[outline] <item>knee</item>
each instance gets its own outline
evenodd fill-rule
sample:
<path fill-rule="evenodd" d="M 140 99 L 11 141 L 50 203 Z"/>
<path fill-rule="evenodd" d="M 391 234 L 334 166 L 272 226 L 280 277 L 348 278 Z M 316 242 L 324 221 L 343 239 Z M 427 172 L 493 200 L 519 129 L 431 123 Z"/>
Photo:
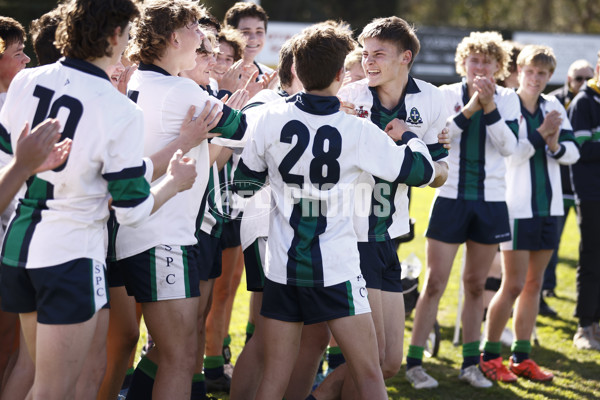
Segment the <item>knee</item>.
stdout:
<path fill-rule="evenodd" d="M 422 295 L 430 299 L 436 300 L 440 299 L 444 291 L 447 283 L 437 278 L 432 278 L 430 275 L 425 284 L 422 293 Z"/>
<path fill-rule="evenodd" d="M 385 358 L 381 366 L 382 373 L 384 379 L 392 378 L 400 371 L 402 360 L 402 353 L 400 353 L 399 357 L 391 358 Z"/>
<path fill-rule="evenodd" d="M 464 285 L 465 295 L 476 298 L 481 296 L 482 298 L 485 287 L 485 283 L 479 279 L 473 277 L 465 276 L 463 278 Z"/>
<path fill-rule="evenodd" d="M 139 326 L 136 325 L 131 327 L 123 333 L 122 338 L 123 343 L 123 347 L 128 349 L 129 350 L 135 348 L 139 339 Z"/>

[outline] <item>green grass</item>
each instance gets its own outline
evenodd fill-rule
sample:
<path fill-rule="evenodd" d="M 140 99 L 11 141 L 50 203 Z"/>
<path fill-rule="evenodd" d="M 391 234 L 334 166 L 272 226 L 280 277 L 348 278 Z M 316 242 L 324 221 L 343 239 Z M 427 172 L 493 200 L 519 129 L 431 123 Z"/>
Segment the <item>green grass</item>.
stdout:
<path fill-rule="evenodd" d="M 474 389 L 458 380 L 457 375 L 462 361 L 461 348 L 453 346 L 452 340 L 457 309 L 459 279 L 462 250 L 457 255 L 448 287 L 441 301 L 438 318 L 441 328 L 442 340 L 438 356 L 425 360 L 426 368 L 441 383 L 437 389 L 416 391 L 404 378 L 404 367 L 397 376 L 386 381 L 389 399 L 451 399 L 475 397 L 481 395 L 488 399 L 591 399 L 600 397 L 600 353 L 576 350 L 572 345 L 572 338 L 578 321 L 572 316 L 575 307 L 576 291 L 575 277 L 578 254 L 579 234 L 574 215 L 572 212 L 567 221 L 559 252 L 557 298 L 548 299 L 548 303 L 558 312 L 558 318 L 538 317 L 537 330 L 540 345 L 533 347 L 532 356 L 541 365 L 555 373 L 555 380 L 550 384 L 534 383 L 521 379 L 515 384 L 496 384 L 490 389 Z M 427 225 L 429 210 L 434 191 L 429 188 L 414 190 L 410 216 L 416 219 L 416 235 L 414 240 L 401 246 L 399 253 L 400 261 L 414 252 L 425 265 L 425 243 L 424 232 Z M 243 278 L 235 301 L 230 330 L 234 362 L 244 343 L 249 301 Z M 406 354 L 413 321 L 409 319 L 406 324 L 404 354 Z M 503 348 L 505 360 L 509 354 L 509 348 Z M 419 280 L 423 281 L 425 267 Z"/>

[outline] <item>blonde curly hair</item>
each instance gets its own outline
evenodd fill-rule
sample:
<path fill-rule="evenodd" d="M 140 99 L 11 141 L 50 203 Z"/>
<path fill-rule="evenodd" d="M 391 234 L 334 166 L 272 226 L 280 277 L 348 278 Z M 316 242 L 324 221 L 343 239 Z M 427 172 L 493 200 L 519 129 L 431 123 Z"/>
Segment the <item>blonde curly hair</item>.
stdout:
<path fill-rule="evenodd" d="M 132 33 L 133 39 L 127 54 L 132 61 L 150 64 L 159 59 L 165 54 L 168 44 L 170 36 L 174 31 L 191 23 L 198 21 L 200 17 L 204 15 L 204 8 L 195 1 L 189 0 L 153 0 L 144 4 L 140 18 L 136 22 L 132 29 Z"/>
<path fill-rule="evenodd" d="M 500 80 L 508 76 L 510 73 L 508 69 L 510 62 L 510 52 L 503 40 L 502 36 L 498 32 L 492 31 L 480 32 L 472 32 L 461 41 L 457 47 L 455 58 L 456 70 L 460 76 L 466 76 L 466 71 L 464 65 L 466 58 L 471 54 L 478 53 L 492 57 L 498 62 L 499 67 L 494 76 L 495 80 Z"/>

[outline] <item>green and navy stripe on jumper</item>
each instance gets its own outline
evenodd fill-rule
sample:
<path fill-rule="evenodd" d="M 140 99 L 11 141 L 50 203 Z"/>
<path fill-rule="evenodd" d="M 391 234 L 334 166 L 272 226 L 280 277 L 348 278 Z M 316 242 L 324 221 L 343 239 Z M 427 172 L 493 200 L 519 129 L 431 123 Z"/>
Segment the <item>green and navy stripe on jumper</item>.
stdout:
<path fill-rule="evenodd" d="M 12 155 L 13 154 L 11 141 L 10 135 L 6 129 L 1 123 L 0 125 L 0 151 L 1 151 L 10 155 Z"/>
<path fill-rule="evenodd" d="M 196 219 L 195 227 L 196 227 L 195 236 L 198 240 L 200 234 L 201 228 L 203 221 L 206 207 L 207 203 L 207 200 L 210 189 L 209 185 L 207 185 L 202 200 L 200 204 L 200 208 Z"/>
<path fill-rule="evenodd" d="M 295 286 L 316 287 L 324 287 L 324 281 L 323 262 L 320 245 L 320 235 L 324 233 L 327 227 L 327 218 L 326 201 L 302 198 L 298 203 L 294 205 L 289 221 L 294 233 L 288 253 L 287 272 L 287 284 Z"/>
<path fill-rule="evenodd" d="M 526 122 L 528 139 L 535 149 L 535 153 L 529 160 L 529 166 L 532 189 L 531 194 L 531 207 L 533 216 L 545 217 L 550 215 L 550 208 L 553 194 L 547 165 L 546 142 L 537 130 L 543 122 L 544 118 L 541 108 L 539 106 L 532 115 L 521 103 L 521 112 Z"/>
<path fill-rule="evenodd" d="M 260 173 L 252 170 L 244 164 L 243 159 L 240 159 L 234 175 L 234 192 L 244 198 L 252 196 L 265 185 L 268 174 L 268 170 L 266 169 Z"/>
<path fill-rule="evenodd" d="M 241 140 L 245 133 L 247 126 L 246 117 L 241 111 L 233 109 L 224 104 L 222 110 L 223 114 L 216 127 L 211 130 L 211 132 L 216 132 L 221 133 L 223 138 L 235 140 Z"/>
<path fill-rule="evenodd" d="M 368 235 L 369 241 L 384 241 L 390 239 L 387 230 L 393 221 L 392 216 L 395 211 L 395 199 L 398 184 L 374 177 L 377 192 L 373 192 L 371 199 L 371 212 L 369 216 L 369 228 Z M 421 92 L 413 78 L 409 77 L 405 91 L 396 106 L 391 110 L 386 109 L 381 103 L 377 94 L 376 88 L 369 87 L 373 100 L 373 104 L 370 111 L 371 121 L 382 130 L 395 118 L 405 121 L 407 117 L 405 98 L 407 94 L 413 94 Z M 409 185 L 413 184 L 418 186 L 424 183 L 418 177 L 423 171 L 412 171 L 413 159 L 423 158 L 421 154 L 415 153 L 407 147 L 405 151 L 405 161 L 397 181 Z M 447 156 L 448 152 L 440 143 L 427 146 L 434 161 L 438 160 Z M 414 163 L 415 167 L 420 163 Z"/>
<path fill-rule="evenodd" d="M 544 116 L 540 105 L 532 115 L 521 103 L 521 112 L 526 122 L 528 139 L 535 149 L 535 153 L 529 160 L 530 177 L 532 186 L 532 194 L 531 205 L 533 216 L 539 216 L 541 217 L 550 216 L 550 211 L 553 194 L 548 169 L 547 158 L 549 155 L 546 151 L 546 142 L 537 130 L 544 120 Z M 560 148 L 558 152 L 550 157 L 559 158 L 565 153 L 566 147 L 560 142 L 571 141 L 576 143 L 572 130 L 561 130 L 559 134 L 559 140 Z M 540 98 L 540 104 L 546 101 L 541 96 Z"/>
<path fill-rule="evenodd" d="M 108 190 L 112 198 L 112 206 L 125 208 L 137 206 L 146 200 L 150 194 L 150 186 L 144 176 L 146 168 L 144 163 L 138 167 L 126 168 L 118 172 L 106 173 L 102 175 L 108 184 Z"/>
<path fill-rule="evenodd" d="M 484 200 L 484 184 L 486 176 L 485 167 L 486 162 L 485 151 L 485 147 L 487 136 L 487 126 L 495 123 L 501 120 L 501 116 L 497 108 L 489 114 L 485 114 L 480 110 L 473 114 L 470 119 L 467 119 L 462 112 L 457 114 L 454 119 L 457 126 L 463 130 L 460 143 L 459 177 L 458 182 L 458 198 L 469 200 Z M 463 99 L 462 97 L 463 104 L 467 104 L 470 99 L 468 93 L 468 87 L 465 80 L 462 87 Z M 517 138 L 518 136 L 518 125 L 517 121 L 506 121 L 506 123 Z"/>
<path fill-rule="evenodd" d="M 209 180 L 205 194 L 202 203 L 200 211 L 201 216 L 199 216 L 199 225 L 197 225 L 197 230 L 199 231 L 201 227 L 206 208 L 208 205 L 208 211 L 215 220 L 215 224 L 213 226 L 211 230 L 210 235 L 214 237 L 220 238 L 222 233 L 224 221 L 224 217 L 222 213 L 218 211 L 216 204 L 215 197 L 215 190 L 220 190 L 220 188 L 215 188 L 213 175 L 212 170 L 212 166 L 209 175 Z"/>
<path fill-rule="evenodd" d="M 37 225 L 41 222 L 43 210 L 48 210 L 47 201 L 54 199 L 54 186 L 50 183 L 35 176 L 33 176 L 26 182 L 27 188 L 24 198 L 20 200 L 15 212 L 15 216 L 7 229 L 2 251 L 2 262 L 8 266 L 19 267 L 24 267 L 27 262 L 29 247 Z"/>

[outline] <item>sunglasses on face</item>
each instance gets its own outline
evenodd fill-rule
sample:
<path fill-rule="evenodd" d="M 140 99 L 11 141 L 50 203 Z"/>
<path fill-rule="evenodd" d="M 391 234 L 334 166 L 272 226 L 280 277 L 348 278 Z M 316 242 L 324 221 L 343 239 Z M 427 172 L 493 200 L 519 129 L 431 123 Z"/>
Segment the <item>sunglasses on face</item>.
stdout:
<path fill-rule="evenodd" d="M 592 77 L 577 76 L 576 75 L 573 79 L 578 82 L 581 82 L 586 81 L 590 79 L 592 79 Z"/>

